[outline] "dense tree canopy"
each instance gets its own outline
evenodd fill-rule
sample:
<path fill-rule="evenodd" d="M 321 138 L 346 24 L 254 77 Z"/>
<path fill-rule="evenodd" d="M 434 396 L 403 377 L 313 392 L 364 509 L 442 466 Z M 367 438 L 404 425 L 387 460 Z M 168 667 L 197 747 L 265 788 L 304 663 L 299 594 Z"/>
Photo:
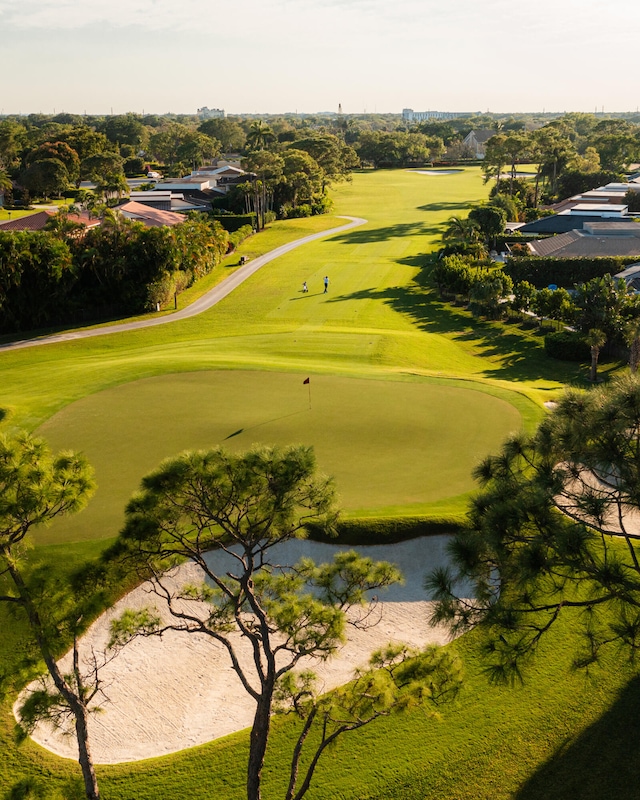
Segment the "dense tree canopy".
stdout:
<path fill-rule="evenodd" d="M 576 656 L 576 664 L 587 665 L 597 660 L 603 646 L 620 645 L 632 658 L 640 648 L 640 448 L 640 379 L 630 373 L 609 385 L 589 391 L 568 390 L 535 434 L 514 436 L 505 443 L 500 454 L 484 459 L 475 472 L 482 489 L 471 504 L 468 529 L 457 537 L 451 549 L 458 571 L 433 573 L 427 582 L 438 591 L 439 602 L 434 620 L 447 621 L 457 632 L 482 623 L 492 636 L 488 654 L 494 676 L 499 679 L 518 677 L 522 664 L 560 616 L 571 615 L 584 634 L 584 647 Z M 453 573 L 472 581 L 476 600 L 457 598 L 452 591 Z"/>
<path fill-rule="evenodd" d="M 107 209 L 102 224 L 79 235 L 77 225 L 59 224 L 54 217 L 50 230 L 38 232 L 0 232 L 0 330 L 7 332 L 33 329 L 72 320 L 80 313 L 84 319 L 107 314 L 115 315 L 156 309 L 156 303 L 165 304 L 178 292 L 212 270 L 227 251 L 229 236 L 217 221 L 194 217 L 174 227 L 147 228 L 140 223 L 135 223 Z"/>

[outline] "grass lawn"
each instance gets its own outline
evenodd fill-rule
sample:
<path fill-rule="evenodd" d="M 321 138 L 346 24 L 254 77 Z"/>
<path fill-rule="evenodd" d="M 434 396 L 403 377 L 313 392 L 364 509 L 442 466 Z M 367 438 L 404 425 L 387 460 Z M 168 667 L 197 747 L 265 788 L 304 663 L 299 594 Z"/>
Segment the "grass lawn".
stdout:
<path fill-rule="evenodd" d="M 586 368 L 547 359 L 538 333 L 476 320 L 440 302 L 422 276 L 423 255 L 436 245 L 443 222 L 488 195 L 479 167 L 453 175 L 424 175 L 407 171 L 365 171 L 335 190 L 336 213 L 367 218 L 367 225 L 307 245 L 270 263 L 216 307 L 198 317 L 154 328 L 15 351 L 0 351 L 2 429 L 37 428 L 58 447 L 81 447 L 95 464 L 102 487 L 91 506 L 69 525 L 40 533 L 35 554 L 56 575 L 99 552 L 118 528 L 124 502 L 142 474 L 177 449 L 221 443 L 236 449 L 257 441 L 314 443 L 322 468 L 335 474 L 348 514 L 459 514 L 470 488 L 469 469 L 513 427 L 533 425 L 543 415 L 542 401 L 554 398 L 567 383 L 582 381 Z M 616 727 L 625 714 L 617 693 L 637 708 L 640 694 L 629 673 L 616 667 L 598 674 L 596 685 L 567 672 L 572 627 L 568 623 L 550 642 L 524 690 L 491 689 L 482 676 L 475 636 L 460 642 L 469 674 L 463 697 L 441 725 L 416 711 L 363 731 L 335 749 L 320 770 L 311 798 L 384 798 L 627 797 L 615 788 L 640 760 L 616 767 Z M 106 799 L 242 797 L 245 732 L 168 758 L 99 770 Z M 75 767 L 28 742 L 18 749 L 13 741 L 9 697 L 0 712 L 0 798 L 29 776 L 68 798 Z M 239 254 L 256 255 L 293 238 L 340 224 L 334 216 L 282 222 L 243 243 L 241 250 L 179 301 L 191 300 L 234 268 Z M 0 670 L 12 671 L 21 653 L 21 625 L 0 609 Z M 282 774 L 282 746 L 292 735 L 287 722 L 278 724 L 267 768 L 267 789 L 272 793 Z M 567 762 L 588 765 L 599 751 L 612 776 L 585 780 L 586 767 L 574 769 Z M 302 382 L 311 376 L 312 408 Z M 571 793 L 562 789 L 567 772 L 572 773 Z M 321 290 L 324 274 L 331 278 L 328 295 Z M 632 728 L 627 748 L 636 747 Z M 299 292 L 306 279 L 310 293 Z"/>

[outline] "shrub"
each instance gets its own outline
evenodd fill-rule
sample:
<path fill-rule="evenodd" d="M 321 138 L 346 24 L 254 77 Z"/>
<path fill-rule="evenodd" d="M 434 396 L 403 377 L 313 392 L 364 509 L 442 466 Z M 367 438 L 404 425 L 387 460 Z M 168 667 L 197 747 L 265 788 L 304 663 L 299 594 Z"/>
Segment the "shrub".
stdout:
<path fill-rule="evenodd" d="M 210 214 L 210 217 L 220 223 L 224 229 L 231 233 L 238 231 L 241 227 L 249 226 L 252 231 L 255 226 L 255 214 L 243 214 L 219 213 Z"/>
<path fill-rule="evenodd" d="M 540 288 L 553 284 L 567 288 L 573 288 L 575 284 L 587 282 L 593 278 L 602 277 L 607 274 L 614 274 L 621 271 L 628 265 L 638 262 L 638 256 L 632 257 L 567 258 L 525 257 L 512 257 L 508 259 L 504 268 L 506 273 L 513 279 L 514 283 L 525 280 Z"/>
<path fill-rule="evenodd" d="M 383 517 L 379 518 L 343 519 L 337 523 L 337 543 L 353 546 L 361 545 L 390 544 L 430 535 L 451 534 L 460 530 L 464 524 L 462 519 L 436 519 L 417 517 L 394 518 Z M 307 529 L 311 540 L 326 541 L 326 535 L 319 526 L 310 525 Z"/>
<path fill-rule="evenodd" d="M 434 267 L 432 274 L 433 278 L 441 292 L 445 289 L 453 293 L 468 296 L 470 291 L 473 280 L 472 272 L 467 262 L 461 256 L 451 255 L 444 258 Z"/>
<path fill-rule="evenodd" d="M 235 249 L 239 246 L 240 243 L 253 234 L 253 229 L 251 225 L 245 225 L 240 228 L 229 235 L 229 242 L 230 250 Z"/>

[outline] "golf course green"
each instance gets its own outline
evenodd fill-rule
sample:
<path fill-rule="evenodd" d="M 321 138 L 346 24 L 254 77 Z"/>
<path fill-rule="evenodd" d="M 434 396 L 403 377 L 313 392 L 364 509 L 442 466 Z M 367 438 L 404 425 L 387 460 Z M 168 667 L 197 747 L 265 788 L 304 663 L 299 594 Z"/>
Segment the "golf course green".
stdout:
<path fill-rule="evenodd" d="M 81 450 L 95 467 L 98 491 L 86 510 L 36 535 L 40 541 L 55 542 L 115 537 L 123 521 L 123 508 L 143 476 L 164 459 L 182 450 L 223 446 L 234 451 L 245 450 L 255 443 L 286 445 L 292 443 L 313 444 L 321 470 L 334 476 L 342 507 L 347 514 L 428 514 L 430 505 L 455 499 L 473 489 L 471 471 L 476 462 L 508 434 L 521 428 L 521 415 L 507 400 L 473 388 L 432 381 L 381 381 L 314 375 L 306 385 L 297 373 L 226 371 L 175 374 L 140 380 L 95 393 L 64 408 L 38 430 L 54 448 Z"/>

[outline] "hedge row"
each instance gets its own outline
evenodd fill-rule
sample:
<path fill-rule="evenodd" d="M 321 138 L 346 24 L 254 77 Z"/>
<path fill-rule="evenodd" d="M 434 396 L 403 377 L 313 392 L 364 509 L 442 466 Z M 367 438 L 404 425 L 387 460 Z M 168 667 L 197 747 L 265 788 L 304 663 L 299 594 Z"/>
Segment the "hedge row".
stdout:
<path fill-rule="evenodd" d="M 564 258 L 526 257 L 512 257 L 506 260 L 504 271 L 517 283 L 525 280 L 539 288 L 554 284 L 566 288 L 571 288 L 576 284 L 586 282 L 596 277 L 601 277 L 607 274 L 613 275 L 621 271 L 630 264 L 636 263 L 640 260 L 637 256 L 633 257 Z"/>
<path fill-rule="evenodd" d="M 334 543 L 352 546 L 361 545 L 391 544 L 425 536 L 444 534 L 454 534 L 460 531 L 464 526 L 463 518 L 437 519 L 418 517 L 407 517 L 401 518 L 382 517 L 374 518 L 343 519 L 338 524 L 338 535 Z M 318 525 L 310 525 L 306 527 L 311 540 L 327 542 L 327 538 Z"/>
<path fill-rule="evenodd" d="M 214 214 L 209 215 L 214 219 L 220 223 L 224 229 L 230 233 L 232 233 L 247 225 L 251 227 L 252 229 L 255 228 L 255 214 Z"/>

